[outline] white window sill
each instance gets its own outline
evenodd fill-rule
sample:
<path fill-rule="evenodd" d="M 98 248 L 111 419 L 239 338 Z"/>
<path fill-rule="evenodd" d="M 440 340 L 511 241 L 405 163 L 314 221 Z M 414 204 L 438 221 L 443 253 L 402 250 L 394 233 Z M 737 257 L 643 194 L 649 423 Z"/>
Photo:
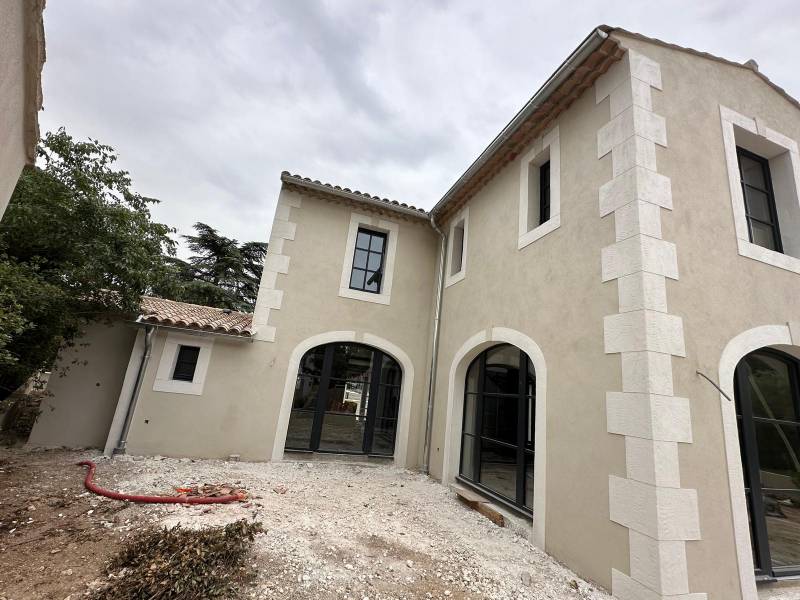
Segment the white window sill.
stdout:
<path fill-rule="evenodd" d="M 522 235 L 518 239 L 518 250 L 522 249 L 560 227 L 560 214 L 554 215 L 544 223 L 540 225 L 528 232 Z"/>
<path fill-rule="evenodd" d="M 153 386 L 153 391 L 193 395 L 202 395 L 203 391 L 203 381 L 195 382 L 168 379 L 162 380 L 156 379 Z"/>
<path fill-rule="evenodd" d="M 738 238 L 738 250 L 740 255 L 792 272 L 800 274 L 800 259 L 795 257 L 771 250 L 745 240 Z"/>
<path fill-rule="evenodd" d="M 390 295 L 382 293 L 378 294 L 342 287 L 339 291 L 339 296 L 346 298 L 362 301 L 385 305 L 390 305 Z"/>
<path fill-rule="evenodd" d="M 449 275 L 446 279 L 445 284 L 445 288 L 449 287 L 461 281 L 465 278 L 465 269 L 455 274 Z"/>

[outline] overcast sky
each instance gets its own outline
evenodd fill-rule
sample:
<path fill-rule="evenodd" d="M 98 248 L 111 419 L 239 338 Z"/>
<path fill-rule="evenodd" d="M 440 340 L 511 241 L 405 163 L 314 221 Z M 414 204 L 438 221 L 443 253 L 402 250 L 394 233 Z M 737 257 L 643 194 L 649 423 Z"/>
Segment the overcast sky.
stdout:
<path fill-rule="evenodd" d="M 139 193 L 162 199 L 154 217 L 188 234 L 194 221 L 203 221 L 240 240 L 267 240 L 283 169 L 429 209 L 572 50 L 598 24 L 607 23 L 739 61 L 756 58 L 762 71 L 796 98 L 800 96 L 800 49 L 800 1 L 581 1 L 568 8 L 566 1 L 436 1 L 172 0 L 50 0 L 45 11 L 47 61 L 44 71 L 44 111 L 40 117 L 43 132 L 62 126 L 79 139 L 91 136 L 116 148 Z"/>

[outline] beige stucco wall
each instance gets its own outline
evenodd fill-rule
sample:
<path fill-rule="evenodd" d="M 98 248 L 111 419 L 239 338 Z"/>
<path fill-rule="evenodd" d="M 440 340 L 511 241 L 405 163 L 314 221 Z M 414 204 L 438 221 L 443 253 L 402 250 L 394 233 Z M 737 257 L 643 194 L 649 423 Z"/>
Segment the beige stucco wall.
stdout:
<path fill-rule="evenodd" d="M 614 239 L 613 223 L 598 217 L 598 187 L 611 177 L 611 161 L 597 161 L 596 131 L 610 118 L 607 105 L 596 106 L 591 89 L 558 119 L 561 171 L 561 227 L 519 251 L 517 247 L 520 174 L 520 160 L 510 163 L 469 202 L 469 236 L 466 278 L 445 290 L 435 415 L 432 473 L 441 477 L 449 371 L 456 351 L 472 334 L 489 327 L 506 327 L 520 331 L 541 347 L 547 367 L 546 550 L 587 577 L 608 586 L 611 567 L 627 570 L 627 533 L 608 519 L 608 473 L 624 474 L 624 451 L 621 439 L 606 434 L 605 390 L 620 387 L 619 359 L 603 353 L 603 316 L 616 311 L 616 288 L 600 283 L 600 248 Z"/>
<path fill-rule="evenodd" d="M 407 465 L 418 465 L 424 427 L 431 300 L 433 293 L 437 238 L 424 219 L 404 217 L 386 210 L 379 218 L 397 223 L 399 229 L 390 305 L 376 304 L 339 296 L 339 286 L 351 213 L 370 213 L 366 207 L 336 203 L 283 189 L 280 202 L 300 205 L 291 209 L 290 221 L 296 224 L 294 239 L 284 239 L 280 253 L 289 257 L 287 273 L 278 273 L 274 288 L 283 292 L 281 308 L 269 311 L 268 328 L 275 328 L 275 342 L 258 339 L 250 343 L 216 337 L 202 396 L 196 396 L 152 391 L 166 333 L 158 332 L 128 440 L 128 453 L 223 457 L 234 453 L 255 461 L 271 458 L 290 357 L 294 349 L 306 339 L 329 332 L 353 332 L 357 342 L 367 333 L 386 339 L 411 358 L 414 371 Z M 278 244 L 271 243 L 270 253 L 278 253 Z M 288 374 L 293 383 L 297 373 Z"/>
<path fill-rule="evenodd" d="M 24 131 L 25 123 L 25 37 L 24 0 L 4 0 L 0 5 L 0 218 L 4 212 L 26 160 L 26 153 Z"/>
<path fill-rule="evenodd" d="M 118 322 L 111 325 L 96 323 L 89 325 L 74 347 L 64 350 L 49 380 L 47 389 L 50 394 L 44 398 L 41 407 L 42 411 L 29 437 L 29 446 L 103 447 L 114 413 L 136 333 L 135 329 L 124 323 Z M 67 366 L 66 375 L 60 376 L 59 371 Z"/>
<path fill-rule="evenodd" d="M 735 555 L 719 393 L 694 372 L 698 370 L 717 380 L 721 352 L 732 338 L 752 327 L 785 323 L 800 318 L 800 275 L 738 255 L 720 119 L 720 103 L 744 115 L 762 118 L 768 127 L 800 142 L 800 111 L 751 71 L 624 37 L 624 43 L 661 64 L 664 91 L 653 95 L 654 111 L 666 117 L 669 148 L 658 148 L 658 170 L 671 178 L 674 210 L 662 213 L 663 238 L 676 243 L 680 280 L 667 282 L 669 311 L 683 318 L 687 358 L 672 358 L 676 395 L 691 399 L 694 442 L 680 445 L 681 485 L 698 490 L 702 540 L 686 544 L 691 590 L 709 592 L 709 600 L 741 597 Z"/>

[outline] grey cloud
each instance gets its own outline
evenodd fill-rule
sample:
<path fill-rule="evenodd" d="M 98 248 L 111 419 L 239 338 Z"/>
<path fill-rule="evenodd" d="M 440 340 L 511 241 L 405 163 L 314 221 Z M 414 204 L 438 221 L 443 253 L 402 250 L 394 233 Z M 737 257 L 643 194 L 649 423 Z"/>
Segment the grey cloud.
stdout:
<path fill-rule="evenodd" d="M 438 2 L 367 3 L 359 0 L 270 2 L 251 0 L 233 2 L 73 0 L 49 3 L 45 13 L 48 59 L 44 74 L 45 111 L 42 117 L 43 130 L 65 125 L 74 136 L 93 136 L 116 147 L 140 192 L 163 200 L 153 214 L 187 234 L 195 220 L 207 221 L 238 240 L 267 238 L 282 170 L 289 169 L 316 178 L 430 208 L 433 204 L 593 26 L 605 22 L 738 60 L 757 59 L 763 72 L 796 96 L 800 95 L 800 77 L 793 63 L 795 41 L 800 35 L 800 6 L 795 2 L 637 2 L 606 0 L 569 6 L 554 0 L 538 0 L 534 3 Z"/>

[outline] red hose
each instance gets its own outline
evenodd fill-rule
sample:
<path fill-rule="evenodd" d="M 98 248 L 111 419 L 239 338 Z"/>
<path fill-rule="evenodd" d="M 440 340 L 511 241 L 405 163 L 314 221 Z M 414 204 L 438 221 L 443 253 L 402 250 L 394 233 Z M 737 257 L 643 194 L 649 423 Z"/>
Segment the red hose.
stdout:
<path fill-rule="evenodd" d="M 118 500 L 124 500 L 141 503 L 168 503 L 191 504 L 205 504 L 228 503 L 239 501 L 246 497 L 242 494 L 237 494 L 215 497 L 210 497 L 166 496 L 137 495 L 126 494 L 106 489 L 97 485 L 92 482 L 96 468 L 96 464 L 92 461 L 86 460 L 76 463 L 80 466 L 88 466 L 89 468 L 84 481 L 85 488 L 96 494 Z"/>

